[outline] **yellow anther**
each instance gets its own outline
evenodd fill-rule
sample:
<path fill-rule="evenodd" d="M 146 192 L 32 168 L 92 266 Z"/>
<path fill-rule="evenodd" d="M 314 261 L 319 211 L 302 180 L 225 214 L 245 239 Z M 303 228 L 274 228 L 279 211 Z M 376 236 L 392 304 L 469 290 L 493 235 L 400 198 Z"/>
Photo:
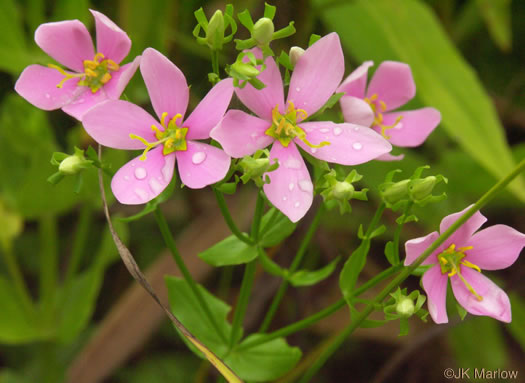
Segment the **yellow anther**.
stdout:
<path fill-rule="evenodd" d="M 108 73 L 106 73 L 102 76 L 101 81 L 104 85 L 105 84 L 110 80 L 112 76 Z"/>
<path fill-rule="evenodd" d="M 473 248 L 473 246 L 465 246 L 467 247 L 462 247 L 458 248 L 458 250 L 459 252 L 464 253 L 465 251 L 472 250 Z"/>
<path fill-rule="evenodd" d="M 449 274 L 448 272 L 448 276 L 451 277 L 455 275 L 456 275 L 457 271 L 457 270 L 455 267 Z"/>
<path fill-rule="evenodd" d="M 93 70 L 89 68 L 85 68 L 85 74 L 90 77 L 97 77 L 97 73 Z"/>
<path fill-rule="evenodd" d="M 160 135 L 164 132 L 162 131 L 155 125 L 151 125 L 151 128 L 154 133 L 155 133 L 156 137 L 160 139 L 159 135 Z"/>
<path fill-rule="evenodd" d="M 481 269 L 476 265 L 466 260 L 464 260 L 460 263 L 463 265 L 470 268 L 475 270 L 481 273 Z"/>
<path fill-rule="evenodd" d="M 94 60 L 96 63 L 100 63 L 100 60 L 103 60 L 105 56 L 104 55 L 103 53 L 99 52 L 95 54 L 93 62 Z"/>
<path fill-rule="evenodd" d="M 120 69 L 120 68 L 119 64 L 118 64 L 112 60 L 107 60 L 107 65 L 108 69 L 113 70 L 111 71 L 116 71 Z"/>
<path fill-rule="evenodd" d="M 444 265 L 448 264 L 448 262 L 445 257 L 441 256 L 439 258 L 440 263 L 444 264 Z"/>
<path fill-rule="evenodd" d="M 166 119 L 168 115 L 168 113 L 167 112 L 163 112 L 161 116 L 161 124 L 164 128 L 168 128 L 167 127 L 165 123 Z"/>
<path fill-rule="evenodd" d="M 381 100 L 380 99 L 379 103 L 381 107 L 381 111 L 383 112 L 387 110 L 386 109 L 387 107 L 385 102 Z"/>

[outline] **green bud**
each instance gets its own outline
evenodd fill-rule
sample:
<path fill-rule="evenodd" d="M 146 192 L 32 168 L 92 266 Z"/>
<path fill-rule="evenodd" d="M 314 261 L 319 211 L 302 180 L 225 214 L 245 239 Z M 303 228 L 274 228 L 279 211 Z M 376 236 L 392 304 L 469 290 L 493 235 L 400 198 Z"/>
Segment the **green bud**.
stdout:
<path fill-rule="evenodd" d="M 225 26 L 224 18 L 223 14 L 221 10 L 217 10 L 213 15 L 210 20 L 207 28 L 206 35 L 206 41 L 208 46 L 213 50 L 221 50 L 222 48 L 224 38 Z"/>
<path fill-rule="evenodd" d="M 75 155 L 71 155 L 73 156 L 68 157 L 61 162 L 59 166 L 59 171 L 64 174 L 71 175 L 75 174 L 79 171 L 83 169 L 83 159 L 82 159 Z"/>
<path fill-rule="evenodd" d="M 256 22 L 253 28 L 252 33 L 252 37 L 256 40 L 259 45 L 265 45 L 269 44 L 272 40 L 274 32 L 274 25 L 272 20 L 268 18 L 264 17 Z"/>
<path fill-rule="evenodd" d="M 433 189 L 435 185 L 436 185 L 438 181 L 437 177 L 433 176 L 429 176 L 423 179 L 417 179 L 412 181 L 409 188 L 409 193 L 412 200 L 417 201 L 422 200 L 432 194 Z"/>
<path fill-rule="evenodd" d="M 296 64 L 300 57 L 304 54 L 305 50 L 300 47 L 296 46 L 292 46 L 289 52 L 290 61 L 293 68 Z"/>
<path fill-rule="evenodd" d="M 351 207 L 349 201 L 352 199 L 367 200 L 366 194 L 367 188 L 356 192 L 353 182 L 359 181 L 362 177 L 354 169 L 347 175 L 343 181 L 338 181 L 336 171 L 333 169 L 324 175 L 324 183 L 322 183 L 320 187 L 324 190 L 320 193 L 323 197 L 324 201 L 328 203 L 327 207 L 338 205 L 341 215 L 347 212 L 351 212 Z"/>
<path fill-rule="evenodd" d="M 416 310 L 416 307 L 413 301 L 413 300 L 408 297 L 402 297 L 397 303 L 396 307 L 396 311 L 400 316 L 408 318 L 414 314 Z"/>
<path fill-rule="evenodd" d="M 252 156 L 246 156 L 238 162 L 239 169 L 243 174 L 240 178 L 244 184 L 252 180 L 260 187 L 267 181 L 263 179 L 266 173 L 273 171 L 279 167 L 278 162 L 271 163 L 270 159 L 268 158 L 269 154 L 269 150 L 259 150 Z"/>
<path fill-rule="evenodd" d="M 404 199 L 408 199 L 408 192 L 409 188 L 410 180 L 403 180 L 395 183 L 391 182 L 381 185 L 380 193 L 384 201 L 389 204 L 394 204 Z"/>
<path fill-rule="evenodd" d="M 230 70 L 231 71 L 242 76 L 241 79 L 246 78 L 244 79 L 249 79 L 257 77 L 260 73 L 260 70 L 258 69 L 254 66 L 250 64 L 241 62 L 242 61 L 237 61 L 231 65 Z"/>
<path fill-rule="evenodd" d="M 352 184 L 345 181 L 341 182 L 338 181 L 333 188 L 332 194 L 334 198 L 341 200 L 350 200 L 354 194 L 355 190 L 354 186 Z"/>

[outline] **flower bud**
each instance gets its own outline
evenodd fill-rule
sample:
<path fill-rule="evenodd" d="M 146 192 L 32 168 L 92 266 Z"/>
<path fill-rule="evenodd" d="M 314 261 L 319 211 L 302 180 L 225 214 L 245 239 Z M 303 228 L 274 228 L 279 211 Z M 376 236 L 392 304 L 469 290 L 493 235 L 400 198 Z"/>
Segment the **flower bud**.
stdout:
<path fill-rule="evenodd" d="M 411 199 L 415 201 L 420 201 L 432 194 L 433 189 L 437 182 L 437 178 L 434 176 L 429 176 L 423 179 L 418 179 L 414 180 L 410 183 L 409 192 Z"/>
<path fill-rule="evenodd" d="M 332 194 L 334 198 L 341 200 L 345 200 L 346 201 L 351 199 L 354 193 L 355 189 L 353 185 L 352 184 L 345 181 L 341 182 L 338 181 L 333 188 Z"/>
<path fill-rule="evenodd" d="M 259 45 L 265 45 L 269 44 L 272 40 L 274 31 L 274 25 L 272 20 L 268 18 L 264 17 L 256 22 L 253 28 L 252 33 L 252 37 L 256 40 Z"/>
<path fill-rule="evenodd" d="M 300 47 L 296 46 L 292 46 L 289 52 L 290 61 L 293 68 L 296 64 L 300 57 L 304 54 L 305 50 Z"/>
<path fill-rule="evenodd" d="M 279 166 L 277 161 L 271 162 L 269 158 L 269 150 L 259 150 L 252 156 L 246 156 L 238 162 L 239 170 L 244 174 L 240 177 L 244 185 L 252 179 L 260 188 L 266 182 L 263 178 L 266 173 L 273 171 Z"/>
<path fill-rule="evenodd" d="M 208 46 L 213 50 L 218 50 L 222 49 L 223 42 L 224 38 L 225 27 L 224 18 L 223 14 L 221 10 L 217 10 L 213 15 L 210 20 L 207 28 L 206 35 L 206 41 Z"/>
<path fill-rule="evenodd" d="M 384 201 L 388 204 L 394 204 L 404 199 L 408 199 L 408 192 L 410 180 L 406 179 L 408 180 L 404 180 L 394 183 L 391 182 L 381 185 L 380 193 Z"/>
<path fill-rule="evenodd" d="M 83 164 L 84 160 L 75 155 L 73 155 L 68 157 L 61 162 L 59 166 L 59 171 L 64 174 L 71 175 L 76 174 L 76 173 L 84 168 Z"/>
<path fill-rule="evenodd" d="M 260 73 L 261 71 L 254 66 L 248 63 L 246 63 L 239 61 L 237 61 L 231 65 L 230 70 L 235 73 L 241 75 L 243 77 L 248 79 L 257 77 Z"/>
<path fill-rule="evenodd" d="M 396 311 L 400 316 L 408 318 L 414 314 L 416 310 L 416 307 L 413 301 L 413 300 L 408 297 L 402 297 L 397 303 L 396 307 Z"/>

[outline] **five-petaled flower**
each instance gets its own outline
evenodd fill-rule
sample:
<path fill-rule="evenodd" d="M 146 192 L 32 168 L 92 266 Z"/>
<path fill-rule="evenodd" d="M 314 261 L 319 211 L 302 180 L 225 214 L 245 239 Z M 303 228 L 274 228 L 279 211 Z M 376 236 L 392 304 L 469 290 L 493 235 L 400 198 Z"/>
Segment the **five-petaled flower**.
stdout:
<path fill-rule="evenodd" d="M 338 35 L 334 33 L 330 33 L 308 48 L 298 60 L 290 80 L 287 102 L 285 105 L 283 85 L 280 72 L 273 58 L 269 57 L 265 59 L 266 69 L 257 77 L 265 84 L 265 88 L 258 90 L 249 84 L 242 89 L 236 88 L 236 94 L 240 99 L 257 117 L 238 110 L 229 110 L 222 121 L 211 133 L 211 137 L 218 141 L 229 155 L 238 158 L 249 155 L 273 143 L 270 153 L 270 159 L 278 159 L 280 165 L 278 169 L 268 173 L 271 182 L 264 185 L 264 191 L 270 202 L 295 222 L 303 217 L 311 205 L 313 197 L 313 185 L 304 161 L 296 146 L 297 145 L 313 156 L 325 161 L 348 165 L 364 163 L 390 151 L 392 146 L 377 133 L 365 127 L 347 123 L 338 124 L 328 121 L 301 122 L 320 109 L 332 95 L 342 79 L 344 72 L 344 58 Z M 261 58 L 260 52 L 256 49 L 252 51 Z"/>
<path fill-rule="evenodd" d="M 143 204 L 158 196 L 171 181 L 176 160 L 182 183 L 191 188 L 201 188 L 221 180 L 226 175 L 230 165 L 230 158 L 223 150 L 195 140 L 208 139 L 210 130 L 219 123 L 229 105 L 233 92 L 232 79 L 225 79 L 215 85 L 189 116 L 184 120 L 189 98 L 189 89 L 185 77 L 178 67 L 156 50 L 149 48 L 143 52 L 140 69 L 158 120 L 137 105 L 121 100 L 110 100 L 96 106 L 86 113 L 83 119 L 84 128 L 99 144 L 118 149 L 139 149 L 144 150 L 143 154 L 124 165 L 114 176 L 111 184 L 113 192 L 119 202 L 126 204 Z"/>
<path fill-rule="evenodd" d="M 525 235 L 506 225 L 496 225 L 477 231 L 487 220 L 479 211 L 471 217 L 424 261 L 423 265 L 435 264 L 423 274 L 422 283 L 428 297 L 428 309 L 435 323 L 447 323 L 446 301 L 447 281 L 450 279 L 453 292 L 458 302 L 468 312 L 474 315 L 480 315 L 489 316 L 504 322 L 511 322 L 511 310 L 509 298 L 505 292 L 481 273 L 481 270 L 495 270 L 507 268 L 514 263 L 525 245 Z M 405 265 L 409 265 L 439 237 L 437 231 L 426 236 L 410 240 L 405 243 L 406 253 Z M 440 232 L 442 233 L 446 230 L 471 207 L 462 211 L 448 216 L 441 221 Z"/>
<path fill-rule="evenodd" d="M 441 118 L 440 112 L 434 108 L 428 107 L 415 110 L 391 112 L 395 109 L 405 104 L 415 96 L 416 89 L 410 67 L 405 63 L 390 61 L 386 61 L 380 64 L 367 87 L 367 80 L 368 68 L 373 65 L 373 61 L 367 61 L 353 71 L 338 88 L 336 92 L 345 92 L 344 96 L 340 99 L 340 103 L 345 121 L 370 127 L 380 133 L 394 145 L 401 147 L 413 147 L 421 145 L 440 122 Z M 379 158 L 383 160 L 394 160 L 403 158 L 403 156 L 394 156 L 387 154 Z"/>
<path fill-rule="evenodd" d="M 120 62 L 129 54 L 131 42 L 127 34 L 106 16 L 96 11 L 91 10 L 96 22 L 97 48 L 95 52 L 91 37 L 85 25 L 76 20 L 46 23 L 39 26 L 35 32 L 35 40 L 38 46 L 59 63 L 71 70 L 66 70 L 52 63 L 47 66 L 31 65 L 24 70 L 15 84 L 15 90 L 30 103 L 41 109 L 54 110 L 59 108 L 79 120 L 91 108 L 97 104 L 108 99 L 118 100 L 124 89 L 135 72 L 139 64 L 140 56 L 128 64 L 120 66 Z"/>

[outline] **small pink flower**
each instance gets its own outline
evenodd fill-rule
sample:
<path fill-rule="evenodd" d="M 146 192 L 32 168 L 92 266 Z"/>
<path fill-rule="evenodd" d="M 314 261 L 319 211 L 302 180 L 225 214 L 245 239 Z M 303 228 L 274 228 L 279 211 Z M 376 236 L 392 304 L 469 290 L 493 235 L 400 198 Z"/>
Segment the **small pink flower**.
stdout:
<path fill-rule="evenodd" d="M 368 68 L 373 65 L 373 61 L 367 61 L 352 72 L 338 88 L 336 92 L 345 92 L 345 96 L 340 99 L 340 103 L 345 121 L 370 127 L 380 133 L 394 145 L 401 147 L 413 147 L 421 145 L 440 122 L 441 118 L 440 112 L 434 108 L 428 107 L 415 110 L 394 112 L 392 111 L 405 104 L 415 96 L 416 89 L 410 68 L 406 63 L 386 61 L 380 64 L 367 87 L 367 80 Z M 403 156 L 394 156 L 387 154 L 379 159 L 386 160 L 394 160 L 403 158 Z"/>
<path fill-rule="evenodd" d="M 313 197 L 313 185 L 305 163 L 298 149 L 297 145 L 313 156 L 325 161 L 348 165 L 361 164 L 390 151 L 392 146 L 379 135 L 368 128 L 352 124 L 338 124 L 328 121 L 301 122 L 308 116 L 313 114 L 321 108 L 334 92 L 341 80 L 344 73 L 344 58 L 338 35 L 333 32 L 318 41 L 306 50 L 297 62 L 290 81 L 287 101 L 285 105 L 283 85 L 280 72 L 273 58 L 269 57 L 265 60 L 266 68 L 258 77 L 266 86 L 260 91 L 248 84 L 242 89 L 236 88 L 236 94 L 245 105 L 259 117 L 237 110 L 229 110 L 222 121 L 211 133 L 211 137 L 220 142 L 226 152 L 233 157 L 238 158 L 249 155 L 271 144 L 270 158 L 279 160 L 280 165 L 277 170 L 267 173 L 271 182 L 264 185 L 264 192 L 273 205 L 295 222 L 303 217 L 311 205 Z M 253 52 L 260 55 L 259 51 Z"/>
<path fill-rule="evenodd" d="M 122 66 L 118 65 L 129 54 L 131 42 L 127 34 L 106 16 L 96 11 L 91 10 L 96 22 L 97 48 L 95 52 L 90 34 L 84 24 L 77 20 L 46 23 L 39 26 L 35 32 L 35 40 L 41 49 L 58 62 L 71 70 L 65 70 L 55 65 L 44 66 L 38 65 L 30 65 L 23 71 L 15 85 L 15 90 L 30 103 L 43 110 L 54 110 L 59 108 L 79 120 L 93 106 L 108 99 L 119 99 L 126 86 L 138 67 L 140 58 L 138 57 L 131 63 Z"/>
<path fill-rule="evenodd" d="M 230 157 L 222 150 L 213 146 L 195 141 L 209 138 L 209 132 L 223 117 L 233 94 L 232 79 L 225 79 L 213 87 L 188 118 L 184 119 L 189 97 L 189 89 L 185 77 L 178 67 L 156 50 L 149 48 L 143 52 L 140 69 L 158 120 L 137 105 L 121 100 L 110 100 L 96 106 L 86 113 L 83 119 L 84 129 L 100 144 L 117 149 L 144 150 L 143 154 L 124 165 L 114 176 L 111 184 L 113 192 L 119 202 L 126 204 L 143 204 L 158 196 L 166 187 L 172 179 L 176 160 L 182 184 L 194 189 L 202 188 L 224 178 L 230 166 Z"/>
<path fill-rule="evenodd" d="M 474 315 L 489 316 L 507 323 L 511 321 L 511 311 L 510 302 L 507 294 L 489 279 L 482 274 L 481 270 L 497 270 L 509 267 L 516 261 L 525 244 L 525 235 L 506 225 L 495 225 L 476 232 L 487 220 L 479 211 L 472 216 L 447 240 L 424 261 L 423 265 L 435 265 L 423 274 L 422 283 L 428 297 L 428 308 L 431 316 L 436 323 L 447 323 L 446 301 L 447 281 L 450 279 L 453 292 L 459 304 L 464 307 L 466 311 Z M 426 236 L 410 240 L 405 243 L 406 254 L 405 265 L 409 265 L 435 241 L 439 235 L 436 231 Z M 441 221 L 440 228 L 441 234 L 446 230 L 471 207 L 462 211 L 448 216 Z"/>

